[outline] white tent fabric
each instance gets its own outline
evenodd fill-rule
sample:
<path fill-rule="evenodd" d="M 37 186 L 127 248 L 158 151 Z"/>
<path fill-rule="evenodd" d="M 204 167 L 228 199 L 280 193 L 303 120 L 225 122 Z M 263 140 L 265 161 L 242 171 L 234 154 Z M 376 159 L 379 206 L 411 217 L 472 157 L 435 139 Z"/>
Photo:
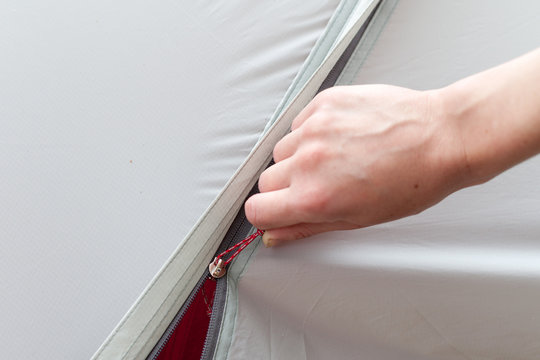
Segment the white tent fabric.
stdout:
<path fill-rule="evenodd" d="M 6 1 L 0 14 L 0 100 L 0 172 L 2 179 L 0 193 L 0 280 L 2 295 L 0 299 L 2 359 L 86 359 L 93 354 L 207 208 L 251 150 L 336 7 L 338 1 L 255 2 L 242 0 L 222 2 L 113 2 L 69 3 L 62 1 Z"/>
<path fill-rule="evenodd" d="M 368 359 L 372 360 L 467 359 L 540 359 L 540 187 L 540 158 L 536 157 L 514 168 L 485 185 L 460 191 L 433 208 L 417 216 L 363 230 L 327 233 L 279 248 L 267 249 L 258 247 L 236 282 L 237 293 L 226 306 L 237 313 L 224 330 L 232 332 L 230 345 L 222 346 L 219 358 L 238 359 Z M 387 83 L 421 89 L 436 88 L 515 57 L 537 47 L 540 30 L 540 4 L 535 1 L 462 1 L 442 2 L 416 1 L 384 1 L 339 80 L 340 84 Z"/>

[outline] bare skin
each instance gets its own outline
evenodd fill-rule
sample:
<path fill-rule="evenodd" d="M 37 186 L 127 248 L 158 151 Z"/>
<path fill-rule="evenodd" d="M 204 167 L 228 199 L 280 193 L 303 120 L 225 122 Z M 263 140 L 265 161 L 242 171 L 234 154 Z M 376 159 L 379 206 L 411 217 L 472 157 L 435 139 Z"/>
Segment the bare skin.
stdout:
<path fill-rule="evenodd" d="M 417 91 L 386 85 L 335 87 L 320 93 L 294 120 L 291 132 L 275 145 L 274 156 L 276 164 L 261 174 L 259 182 L 260 193 L 249 198 L 245 206 L 247 218 L 256 227 L 267 230 L 263 238 L 265 245 L 270 246 L 328 231 L 361 228 L 416 214 L 432 206 L 459 189 L 485 182 L 514 165 L 540 152 L 540 48 L 512 61 L 462 80 L 444 88 L 428 91 Z"/>

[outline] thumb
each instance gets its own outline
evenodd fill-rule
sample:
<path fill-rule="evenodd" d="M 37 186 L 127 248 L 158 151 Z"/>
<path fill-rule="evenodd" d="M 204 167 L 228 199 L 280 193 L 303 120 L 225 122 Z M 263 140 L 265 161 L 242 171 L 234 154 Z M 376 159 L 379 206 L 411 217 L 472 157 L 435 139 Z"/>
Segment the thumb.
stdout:
<path fill-rule="evenodd" d="M 304 238 L 320 233 L 338 230 L 349 230 L 359 227 L 347 222 L 339 221 L 341 222 L 319 223 L 302 223 L 290 226 L 268 230 L 263 234 L 262 239 L 264 246 L 267 248 L 280 245 L 287 242 Z"/>

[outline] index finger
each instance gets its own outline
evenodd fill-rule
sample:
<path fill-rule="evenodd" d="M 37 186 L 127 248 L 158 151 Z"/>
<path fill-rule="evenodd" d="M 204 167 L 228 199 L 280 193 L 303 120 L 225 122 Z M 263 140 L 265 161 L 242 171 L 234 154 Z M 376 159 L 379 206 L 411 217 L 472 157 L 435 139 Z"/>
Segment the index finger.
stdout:
<path fill-rule="evenodd" d="M 301 223 L 302 219 L 300 213 L 294 210 L 295 208 L 291 206 L 291 196 L 289 188 L 268 192 L 255 194 L 246 201 L 245 206 L 245 210 L 246 216 L 250 223 L 256 227 L 264 230 L 269 229 L 288 226 Z"/>

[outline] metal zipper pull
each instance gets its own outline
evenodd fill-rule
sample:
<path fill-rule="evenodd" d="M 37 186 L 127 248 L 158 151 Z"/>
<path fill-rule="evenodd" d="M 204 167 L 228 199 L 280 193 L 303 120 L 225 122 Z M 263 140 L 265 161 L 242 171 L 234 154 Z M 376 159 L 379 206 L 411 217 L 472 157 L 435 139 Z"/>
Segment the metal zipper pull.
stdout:
<path fill-rule="evenodd" d="M 209 271 L 210 275 L 214 278 L 219 278 L 223 277 L 226 273 L 226 271 L 225 264 L 221 258 L 216 257 L 209 265 Z"/>
<path fill-rule="evenodd" d="M 219 278 L 223 277 L 226 273 L 226 268 L 229 263 L 244 249 L 256 238 L 263 235 L 264 231 L 257 228 L 257 231 L 220 254 L 209 264 L 209 272 L 211 276 L 215 278 Z M 223 261 L 222 257 L 236 249 L 238 249 L 225 261 Z"/>

